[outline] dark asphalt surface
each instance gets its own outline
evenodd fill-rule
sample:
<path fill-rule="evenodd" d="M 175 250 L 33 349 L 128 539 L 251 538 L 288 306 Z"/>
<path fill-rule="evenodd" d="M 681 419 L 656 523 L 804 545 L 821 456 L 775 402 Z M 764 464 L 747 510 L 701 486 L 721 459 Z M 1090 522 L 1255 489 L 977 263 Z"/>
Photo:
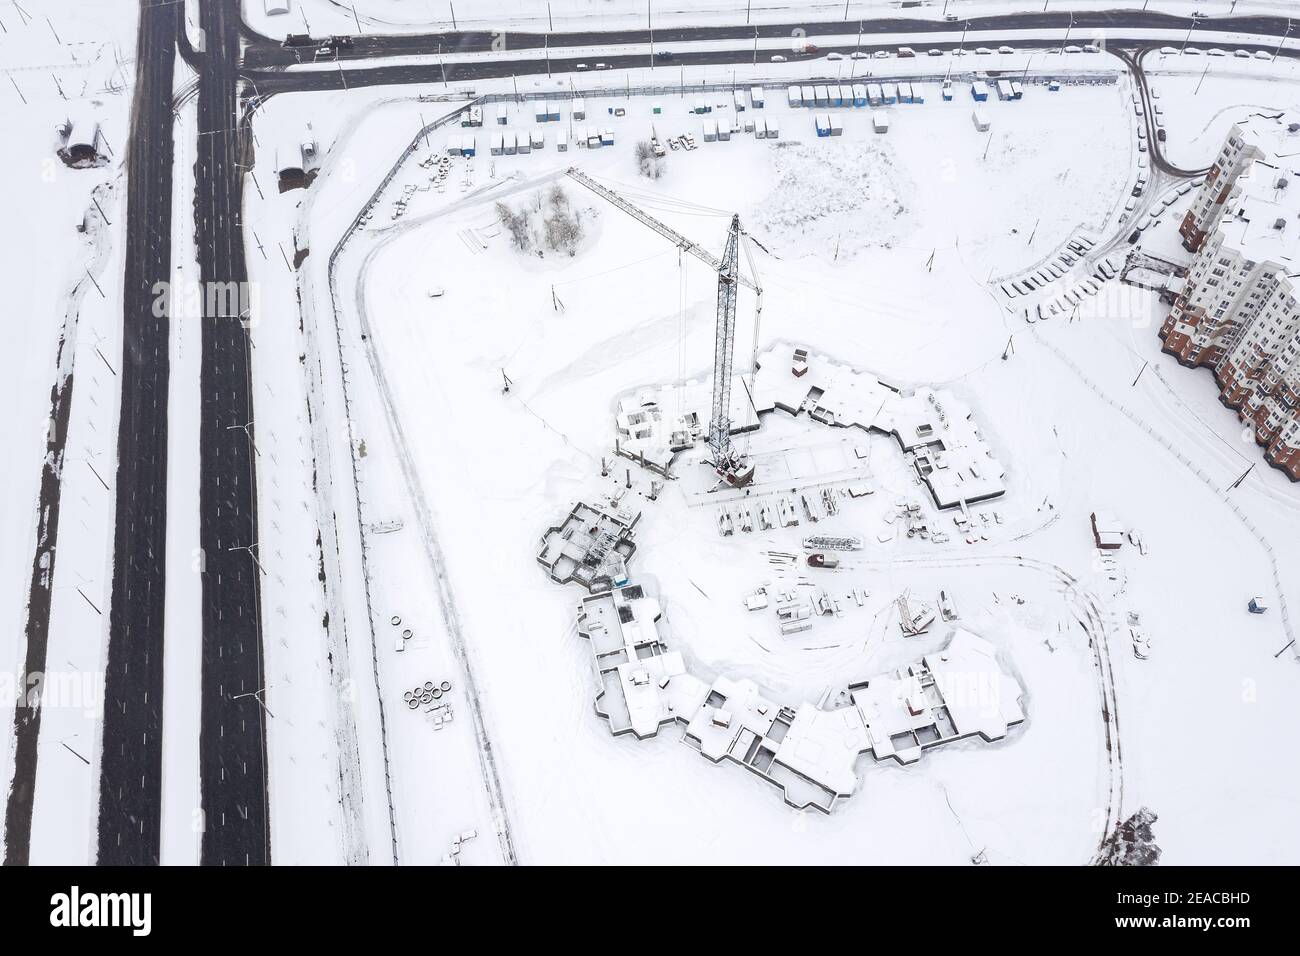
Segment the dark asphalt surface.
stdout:
<path fill-rule="evenodd" d="M 202 595 L 202 669 L 200 746 L 201 800 L 206 824 L 200 848 L 203 865 L 257 865 L 270 863 L 270 821 L 267 782 L 265 711 L 255 694 L 265 687 L 261 628 L 260 571 L 256 560 L 257 526 L 255 456 L 252 429 L 243 428 L 253 421 L 250 341 L 239 311 L 250 303 L 232 309 L 210 301 L 205 303 L 202 336 L 200 455 L 200 543 L 205 556 Z M 195 232 L 203 289 L 219 284 L 247 282 L 242 225 L 242 137 L 238 114 L 240 32 L 239 5 L 217 0 L 201 2 L 201 22 L 207 36 L 207 51 L 197 57 L 201 65 L 198 93 L 198 157 L 196 165 Z"/>
<path fill-rule="evenodd" d="M 176 39 L 182 28 L 182 6 L 157 0 L 142 0 L 138 33 L 137 76 L 128 153 L 127 243 L 124 272 L 124 325 L 112 598 L 105 682 L 105 703 L 100 787 L 98 861 L 101 865 L 158 864 L 160 855 L 163 671 L 164 577 L 166 549 L 169 315 L 154 316 L 155 283 L 171 279 L 173 116 L 171 105 Z"/>
<path fill-rule="evenodd" d="M 871 34 L 947 33 L 958 39 L 964 31 L 1044 29 L 1064 31 L 1072 22 L 1069 10 L 987 16 L 955 21 L 898 18 L 866 20 L 838 20 L 803 23 L 715 26 L 694 28 L 640 29 L 570 33 L 509 32 L 503 36 L 506 50 L 577 47 L 654 42 L 656 50 L 671 50 L 674 42 L 791 37 L 798 28 L 810 39 L 854 33 L 859 29 Z M 352 45 L 337 56 L 343 62 L 368 58 L 491 50 L 498 34 L 479 31 L 355 37 Z M 1074 13 L 1072 34 L 1087 43 L 1095 30 L 1189 29 L 1192 18 L 1157 11 L 1082 11 Z M 245 53 L 245 67 L 253 71 L 314 60 L 319 44 L 285 49 L 279 42 L 253 34 Z M 1287 27 L 1286 17 L 1229 16 L 1197 21 L 1201 30 L 1234 31 L 1281 36 Z"/>

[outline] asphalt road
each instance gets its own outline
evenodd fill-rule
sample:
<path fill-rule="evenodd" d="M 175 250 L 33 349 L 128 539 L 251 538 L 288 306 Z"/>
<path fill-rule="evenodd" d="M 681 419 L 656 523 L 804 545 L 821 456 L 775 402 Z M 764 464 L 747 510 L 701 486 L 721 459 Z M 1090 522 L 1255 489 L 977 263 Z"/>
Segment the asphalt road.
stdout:
<path fill-rule="evenodd" d="M 448 63 L 396 64 L 366 67 L 340 62 L 338 68 L 301 71 L 278 69 L 244 71 L 264 97 L 283 92 L 336 90 L 381 85 L 425 84 L 442 89 L 479 79 L 537 75 L 572 75 L 580 62 L 592 66 L 595 58 L 585 54 L 581 59 L 558 57 Z M 678 85 L 681 66 L 767 63 L 771 58 L 761 50 L 756 58 L 752 50 L 698 51 L 676 56 L 670 64 L 657 63 L 651 81 L 670 91 Z M 872 60 L 825 60 L 826 52 L 852 53 L 855 47 L 823 47 L 813 54 L 782 53 L 790 63 L 819 60 L 824 68 L 813 80 L 847 82 L 868 77 Z M 1060 45 L 1049 47 L 1043 39 L 1017 39 L 984 41 L 989 44 L 1043 52 L 1026 65 L 1038 71 L 1051 67 L 1053 51 Z M 957 42 L 927 44 L 926 50 L 966 50 L 957 72 L 985 69 L 985 59 L 968 43 L 963 47 Z M 600 56 L 600 60 L 613 70 L 649 66 L 647 55 Z M 1147 38 L 1117 34 L 1107 37 L 1109 50 L 1134 49 L 1152 45 Z M 917 71 L 944 72 L 950 61 L 922 54 L 910 61 Z M 1232 47 L 1274 53 L 1276 44 L 1241 43 Z M 896 45 L 861 45 L 862 52 L 895 51 Z M 602 78 L 606 71 L 575 72 L 577 77 Z M 1284 49 L 1281 56 L 1294 57 L 1300 54 Z M 1105 63 L 1098 53 L 1098 68 Z M 798 82 L 809 83 L 809 78 L 801 77 Z M 1022 71 L 1010 70 L 1008 76 Z"/>
<path fill-rule="evenodd" d="M 383 57 L 490 51 L 495 43 L 504 42 L 504 49 L 512 50 L 577 47 L 654 43 L 656 50 L 672 51 L 673 45 L 689 41 L 789 38 L 799 29 L 809 38 L 844 35 L 859 31 L 870 34 L 947 33 L 958 39 L 964 31 L 1041 30 L 1065 31 L 1073 23 L 1071 34 L 1081 43 L 1089 41 L 1095 31 L 1167 29 L 1184 30 L 1191 28 L 1192 18 L 1151 11 L 1055 11 L 988 16 L 952 21 L 916 19 L 833 20 L 808 23 L 714 26 L 693 28 L 643 29 L 565 33 L 510 32 L 503 35 L 479 31 L 354 37 L 352 46 L 338 53 L 341 62 Z M 252 34 L 245 55 L 245 67 L 254 70 L 314 61 L 318 45 L 288 48 L 273 40 Z M 1197 29 L 1281 36 L 1287 30 L 1287 18 L 1240 16 L 1199 20 Z"/>
<path fill-rule="evenodd" d="M 235 298 L 211 296 L 205 300 L 202 339 L 200 454 L 200 543 L 205 559 L 202 593 L 202 660 L 200 749 L 201 801 L 206 823 L 201 843 L 201 863 L 208 865 L 270 864 L 270 821 L 267 783 L 265 710 L 259 694 L 265 686 L 260 603 L 260 565 L 257 559 L 257 514 L 250 341 L 240 314 L 250 305 L 247 294 Z M 195 232 L 202 286 L 206 290 L 248 287 L 242 228 L 242 136 L 238 111 L 240 32 L 239 5 L 217 0 L 201 3 L 201 22 L 207 37 L 206 52 L 199 55 L 198 118 L 198 158 L 196 163 Z"/>
<path fill-rule="evenodd" d="M 169 350 L 169 315 L 155 315 L 155 283 L 171 278 L 173 119 L 171 104 L 177 32 L 182 31 L 182 6 L 157 0 L 142 0 L 138 34 L 137 74 L 127 161 L 128 188 L 123 315 L 124 325 L 112 597 L 106 669 L 97 856 L 99 865 L 158 864 L 160 856 L 165 552 L 166 547 Z"/>

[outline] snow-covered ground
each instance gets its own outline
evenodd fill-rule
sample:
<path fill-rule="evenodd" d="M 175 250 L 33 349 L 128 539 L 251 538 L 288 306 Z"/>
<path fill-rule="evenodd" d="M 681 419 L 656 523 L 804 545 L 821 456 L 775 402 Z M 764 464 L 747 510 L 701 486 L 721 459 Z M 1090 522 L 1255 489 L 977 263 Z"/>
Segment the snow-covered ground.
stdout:
<path fill-rule="evenodd" d="M 313 124 L 326 161 L 310 191 L 250 197 L 248 224 L 266 247 L 264 305 L 292 294 L 275 245 L 312 247 L 299 274 L 305 330 L 286 356 L 262 337 L 258 362 L 288 362 L 274 384 L 276 442 L 329 462 L 331 488 L 303 497 L 297 547 L 310 554 L 314 520 L 334 503 L 340 554 L 324 585 L 345 608 L 366 802 L 384 776 L 375 700 L 382 701 L 401 860 L 434 862 L 465 826 L 498 839 L 469 844 L 484 862 L 812 861 L 964 862 L 983 848 L 994 862 L 1086 862 L 1109 818 L 1151 805 L 1167 862 L 1288 861 L 1300 850 L 1300 829 L 1279 802 L 1296 781 L 1265 735 L 1283 722 L 1298 679 L 1278 615 L 1248 617 L 1244 600 L 1274 586 L 1270 553 L 1287 588 L 1295 578 L 1297 490 L 1261 468 L 1231 494 L 1223 490 L 1254 459 L 1230 440 L 1231 417 L 1158 353 L 1154 295 L 1137 300 L 1150 316 L 1093 314 L 1029 326 L 986 283 L 1039 261 L 1080 231 L 1113 231 L 1138 161 L 1127 81 L 1108 87 L 1029 90 L 1021 103 L 987 103 L 992 135 L 973 129 L 969 96 L 890 108 L 891 132 L 873 135 L 867 110 L 844 110 L 844 137 L 816 139 L 811 110 L 791 110 L 774 90 L 762 115 L 781 122 L 778 142 L 747 136 L 669 154 L 664 179 L 638 179 L 632 155 L 636 138 L 704 132 L 689 98 L 587 97 L 588 122 L 615 131 L 616 147 L 555 153 L 555 124 L 545 124 L 546 149 L 528 156 L 488 157 L 492 123 L 476 132 L 480 155 L 455 161 L 441 189 L 421 160 L 442 153 L 459 126 L 431 131 L 397 173 L 337 263 L 337 330 L 328 290 L 328 254 L 417 131 L 451 104 L 398 100 L 399 92 L 277 98 L 259 123 Z M 998 745 L 954 745 L 910 767 L 866 766 L 862 792 L 828 818 L 794 813 L 747 775 L 700 762 L 665 733 L 649 743 L 613 738 L 593 712 L 589 653 L 572 625 L 578 591 L 552 585 L 533 560 L 540 533 L 578 498 L 599 492 L 616 399 L 633 388 L 708 375 L 716 284 L 706 268 L 562 174 L 573 163 L 707 248 L 719 247 L 733 210 L 769 251 L 757 259 L 766 295 L 761 341 L 801 344 L 901 384 L 944 384 L 968 403 L 1008 471 L 1008 496 L 976 509 L 990 518 L 986 542 L 880 544 L 838 574 L 872 598 L 810 641 L 784 641 L 741 609 L 741 598 L 772 574 L 752 537 L 719 538 L 711 513 L 673 482 L 645 511 L 632 577 L 654 581 L 666 600 L 668 639 L 707 672 L 753 677 L 781 702 L 813 701 L 825 687 L 913 659 L 930 648 L 903 641 L 888 620 L 896 594 L 953 592 L 967 626 L 998 644 L 1026 688 L 1029 720 Z M 588 234 L 576 256 L 522 257 L 497 225 L 494 202 L 523 205 L 558 182 L 583 214 Z M 272 721 L 272 780 L 290 760 L 301 821 L 277 820 L 280 860 L 303 853 L 310 820 L 336 813 L 327 783 L 339 753 L 320 758 L 317 787 L 302 782 L 295 751 L 328 752 L 341 737 L 322 726 L 278 730 Z M 874 540 L 886 496 L 914 494 L 892 442 L 870 439 L 870 466 L 883 485 L 874 499 L 846 506 L 842 525 Z M 402 689 L 446 674 L 456 687 L 457 723 L 439 732 L 402 706 Z M 1093 551 L 1087 515 L 1106 508 L 1142 531 L 1149 554 L 1126 549 L 1109 565 Z M 842 440 L 802 420 L 771 432 L 797 442 Z M 1128 644 L 1130 613 L 1152 634 L 1152 659 L 1136 660 Z M 380 860 L 385 821 L 365 808 L 370 859 Z M 268 668 L 311 667 L 309 655 L 268 650 Z M 1207 788 L 1206 759 L 1230 760 L 1240 771 Z M 482 724 L 469 721 L 467 674 L 478 687 Z M 738 342 L 750 342 L 751 317 L 743 300 Z M 416 639 L 397 652 L 397 629 L 414 624 Z M 535 125 L 513 105 L 508 131 Z M 1117 720 L 1108 751 L 1102 700 Z M 306 426 L 305 399 L 326 424 Z M 270 695 L 303 693 L 287 680 Z M 1234 827 L 1207 824 L 1233 812 Z"/>
<path fill-rule="evenodd" d="M 102 682 L 101 673 L 110 594 L 119 367 L 121 362 L 121 285 L 126 186 L 123 168 L 133 67 L 135 8 L 131 3 L 54 0 L 21 15 L 14 4 L 1 9 L 0 59 L 6 66 L 6 89 L 0 95 L 0 116 L 9 135 L 0 162 L 10 234 L 0 261 L 9 314 L 1 332 L 6 365 L 0 397 L 5 409 L 6 453 L 0 467 L 0 485 L 5 491 L 0 517 L 0 661 L 5 685 L 0 752 L 0 790 L 7 798 L 12 775 L 14 690 L 30 686 L 24 683 L 26 611 L 38 529 L 39 488 L 55 387 L 72 383 L 72 403 L 64 462 L 50 626 L 31 847 L 33 862 L 77 864 L 93 860 Z M 59 144 L 55 127 L 71 117 L 98 120 L 110 154 L 103 166 L 70 170 L 55 154 Z"/>

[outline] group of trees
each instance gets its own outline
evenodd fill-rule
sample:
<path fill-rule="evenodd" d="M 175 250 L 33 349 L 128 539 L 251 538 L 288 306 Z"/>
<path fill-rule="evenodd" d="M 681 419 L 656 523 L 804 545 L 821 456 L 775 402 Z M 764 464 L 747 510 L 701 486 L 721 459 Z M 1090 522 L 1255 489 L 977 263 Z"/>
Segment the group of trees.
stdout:
<path fill-rule="evenodd" d="M 504 202 L 496 202 L 496 212 L 499 220 L 510 236 L 515 247 L 525 253 L 535 252 L 542 257 L 546 251 L 561 252 L 574 256 L 585 235 L 584 214 L 572 204 L 566 191 L 557 183 L 548 190 L 539 191 L 520 207 L 514 208 Z"/>
<path fill-rule="evenodd" d="M 638 172 L 643 176 L 652 179 L 660 179 L 666 171 L 666 164 L 663 158 L 656 155 L 650 141 L 643 140 L 636 143 L 635 155 Z"/>

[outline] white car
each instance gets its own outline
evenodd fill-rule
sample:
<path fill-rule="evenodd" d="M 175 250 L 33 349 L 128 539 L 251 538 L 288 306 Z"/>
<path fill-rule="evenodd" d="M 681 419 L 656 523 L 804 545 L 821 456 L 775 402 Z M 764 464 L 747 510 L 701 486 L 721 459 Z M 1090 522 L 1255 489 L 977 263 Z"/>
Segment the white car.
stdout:
<path fill-rule="evenodd" d="M 1249 58 L 1253 55 L 1250 51 L 1243 49 L 1238 49 L 1234 51 L 1234 56 L 1241 58 Z"/>
<path fill-rule="evenodd" d="M 873 53 L 873 57 L 877 59 L 887 59 L 890 55 L 888 51 L 882 50 L 878 50 Z"/>
<path fill-rule="evenodd" d="M 989 55 L 994 52 L 991 48 L 985 47 L 978 47 L 975 51 L 977 55 Z"/>
<path fill-rule="evenodd" d="M 588 69 L 588 65 L 585 63 L 577 63 L 575 66 L 575 70 L 580 71 L 585 71 Z"/>
<path fill-rule="evenodd" d="M 787 62 L 787 58 L 782 55 L 778 54 L 770 57 L 770 62 L 779 63 Z"/>
<path fill-rule="evenodd" d="M 843 54 L 836 52 L 831 52 L 826 55 L 827 60 L 840 60 L 844 59 Z"/>
<path fill-rule="evenodd" d="M 1083 52 L 1083 48 L 1079 46 L 1073 45 L 1063 47 L 1063 52 L 1072 54 Z"/>
<path fill-rule="evenodd" d="M 1016 52 L 1014 47 L 1004 45 L 998 48 L 998 52 L 1001 54 L 1013 54 Z"/>
<path fill-rule="evenodd" d="M 1207 55 L 1214 57 L 1223 57 L 1227 55 L 1226 51 L 1218 48 L 1212 48 L 1207 51 Z"/>
<path fill-rule="evenodd" d="M 1256 59 L 1271 60 L 1274 55 L 1265 50 L 1258 50 L 1253 55 Z"/>
<path fill-rule="evenodd" d="M 867 59 L 871 56 L 867 52 L 859 50 L 851 53 L 851 58 L 857 60 Z"/>
<path fill-rule="evenodd" d="M 598 62 L 594 67 L 598 70 L 602 70 L 609 69 L 608 64 L 602 62 Z"/>

